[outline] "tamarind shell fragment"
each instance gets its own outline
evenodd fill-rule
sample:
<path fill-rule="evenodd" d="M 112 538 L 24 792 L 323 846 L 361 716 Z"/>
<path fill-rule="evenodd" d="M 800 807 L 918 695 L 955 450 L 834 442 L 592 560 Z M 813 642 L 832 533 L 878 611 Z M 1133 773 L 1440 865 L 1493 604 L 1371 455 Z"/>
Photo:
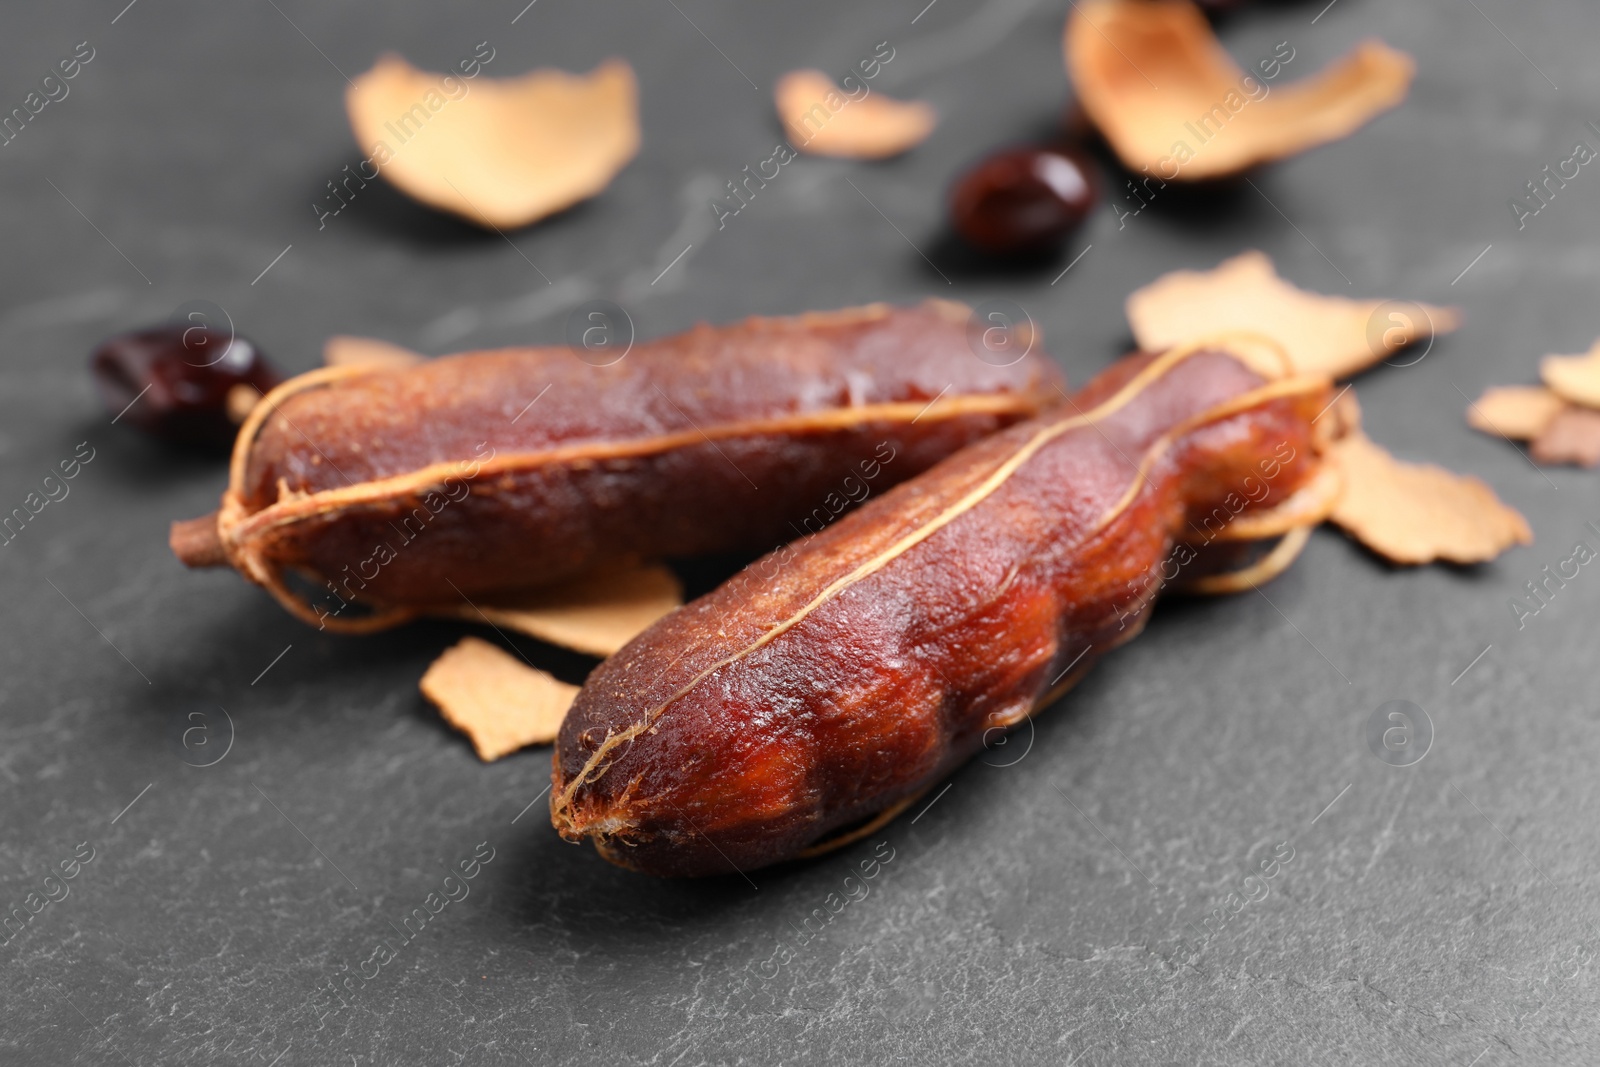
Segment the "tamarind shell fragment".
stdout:
<path fill-rule="evenodd" d="M 1218 562 L 1233 558 L 1253 582 L 1265 580 L 1292 561 L 1305 530 L 1325 517 L 1336 494 L 1323 494 L 1315 421 L 1332 392 L 1324 376 L 1269 380 L 1216 347 L 1192 346 L 1115 363 L 1063 407 L 974 444 L 818 533 L 772 553 L 711 593 L 665 616 L 593 672 L 563 722 L 553 759 L 552 822 L 568 840 L 591 839 L 605 859 L 635 870 L 672 877 L 729 874 L 812 853 L 817 843 L 904 805 L 979 750 L 986 734 L 1018 724 L 1050 701 L 1101 655 L 1139 633 L 1161 588 L 1182 585 L 1190 562 L 1204 581 L 1216 583 Z M 1230 542 L 1235 524 L 1254 542 L 1288 545 L 1259 557 Z"/>
<path fill-rule="evenodd" d="M 969 308 L 932 299 L 910 309 L 883 305 L 707 326 L 633 347 L 615 364 L 594 367 L 566 347 L 508 349 L 456 355 L 405 368 L 362 365 L 324 368 L 293 379 L 266 396 L 240 431 L 221 508 L 214 518 L 175 524 L 171 547 L 191 567 L 229 563 L 311 624 L 347 631 L 378 629 L 423 613 L 500 602 L 621 560 L 769 548 L 827 523 L 849 503 L 840 484 L 848 474 L 872 471 L 872 493 L 917 474 L 964 446 L 1062 400 L 1062 376 L 1042 353 L 1003 368 L 979 358 L 968 341 Z M 319 593 L 362 605 L 363 615 L 314 606 L 290 585 L 296 577 Z"/>

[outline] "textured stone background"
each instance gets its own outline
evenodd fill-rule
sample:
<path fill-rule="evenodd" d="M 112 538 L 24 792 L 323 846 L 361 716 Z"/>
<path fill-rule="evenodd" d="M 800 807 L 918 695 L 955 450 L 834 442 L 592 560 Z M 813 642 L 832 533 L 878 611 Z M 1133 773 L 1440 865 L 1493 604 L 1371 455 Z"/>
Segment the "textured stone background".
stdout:
<path fill-rule="evenodd" d="M 997 276 L 966 264 L 941 233 L 942 193 L 953 171 L 991 147 L 1051 129 L 1066 95 L 1058 42 L 1067 5 L 1021 0 L 799 4 L 536 2 L 414 3 L 196 2 L 73 0 L 0 13 L 0 110 L 8 110 L 80 40 L 97 51 L 70 91 L 0 152 L 1 512 L 87 440 L 96 458 L 0 557 L 6 617 L 0 660 L 0 902 L 17 905 L 81 841 L 96 851 L 70 892 L 0 950 L 0 1060 L 21 1064 L 1002 1062 L 1106 1064 L 1594 1062 L 1597 1044 L 1595 846 L 1600 713 L 1593 683 L 1600 576 L 1587 569 L 1519 632 L 1507 599 L 1600 521 L 1595 473 L 1534 469 L 1516 449 L 1469 431 L 1462 400 L 1492 383 L 1532 381 L 1539 354 L 1584 349 L 1600 331 L 1600 176 L 1586 170 L 1520 233 L 1506 201 L 1600 121 L 1594 9 L 1575 0 L 1264 3 L 1222 27 L 1225 44 L 1246 62 L 1289 40 L 1301 78 L 1370 34 L 1415 53 L 1421 71 L 1406 105 L 1349 139 L 1269 170 L 1233 193 L 1159 201 L 1123 226 L 1102 206 L 1055 267 Z M 107 423 L 82 368 L 98 339 L 207 298 L 289 369 L 309 369 L 330 332 L 379 335 L 429 351 L 560 339 L 571 306 L 600 295 L 627 306 L 643 337 L 741 316 L 935 295 L 1014 298 L 1043 325 L 1049 347 L 1080 381 L 1124 349 L 1123 295 L 1168 268 L 1209 265 L 1248 246 L 1269 250 L 1287 277 L 1312 290 L 1458 303 L 1467 322 L 1416 366 L 1375 370 L 1359 383 L 1371 432 L 1399 453 L 1477 472 L 1530 517 L 1539 541 L 1479 570 L 1391 570 L 1329 530 L 1262 596 L 1163 605 L 1145 637 L 1115 654 L 1035 728 L 957 775 L 931 808 L 826 861 L 719 881 L 666 884 L 618 871 L 555 838 L 536 799 L 549 777 L 545 750 L 484 767 L 417 695 L 416 679 L 458 628 L 432 624 L 361 640 L 312 633 L 229 573 L 185 573 L 166 551 L 166 523 L 210 509 L 224 480 L 220 465 L 173 455 Z M 491 75 L 626 56 L 643 84 L 644 150 L 601 198 L 505 240 L 466 229 L 374 185 L 319 232 L 310 204 L 355 153 L 342 111 L 343 83 L 389 48 L 437 70 L 482 41 L 496 49 Z M 897 51 L 877 87 L 934 101 L 944 119 L 931 141 L 881 166 L 800 160 L 720 233 L 705 200 L 778 139 L 769 90 L 780 72 L 804 65 L 842 71 L 886 39 Z M 457 902 L 343 1005 L 326 996 L 481 841 L 495 856 Z M 1372 711 L 1393 698 L 1423 706 L 1437 735 L 1422 763 L 1387 767 L 1361 739 Z M 869 893 L 807 941 L 795 929 L 875 849 L 888 856 Z M 1280 841 L 1294 850 L 1269 889 L 1208 937 L 1196 930 Z M 526 643 L 527 653 L 576 681 L 588 662 Z"/>

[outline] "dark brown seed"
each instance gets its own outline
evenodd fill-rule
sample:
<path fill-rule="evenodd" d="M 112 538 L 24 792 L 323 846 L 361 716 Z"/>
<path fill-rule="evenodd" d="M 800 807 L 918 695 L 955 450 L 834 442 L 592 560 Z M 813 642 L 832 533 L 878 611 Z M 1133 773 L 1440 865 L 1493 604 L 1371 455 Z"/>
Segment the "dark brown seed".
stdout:
<path fill-rule="evenodd" d="M 984 251 L 999 255 L 1036 254 L 1053 249 L 1086 218 L 1096 196 L 1088 164 L 1073 151 L 1054 147 L 1025 147 L 1008 149 L 992 155 L 958 179 L 951 196 L 951 220 L 957 232 L 970 244 Z"/>
<path fill-rule="evenodd" d="M 206 327 L 166 324 L 113 337 L 100 344 L 91 357 L 91 371 L 107 408 L 121 422 L 168 442 L 210 449 L 224 449 L 231 445 L 240 421 L 258 397 L 283 380 L 251 341 Z"/>

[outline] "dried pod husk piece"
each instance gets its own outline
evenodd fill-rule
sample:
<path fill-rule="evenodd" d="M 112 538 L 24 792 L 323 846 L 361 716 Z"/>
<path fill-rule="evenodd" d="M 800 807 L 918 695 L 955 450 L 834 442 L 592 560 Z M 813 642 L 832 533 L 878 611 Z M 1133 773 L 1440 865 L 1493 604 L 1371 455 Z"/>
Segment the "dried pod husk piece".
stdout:
<path fill-rule="evenodd" d="M 1331 517 L 1334 522 L 1374 552 L 1397 564 L 1420 564 L 1438 560 L 1470 565 L 1492 559 L 1513 545 L 1532 543 L 1532 533 L 1523 515 L 1501 502 L 1489 486 L 1476 477 L 1458 475 L 1432 464 L 1412 464 L 1398 460 L 1357 430 L 1329 446 L 1328 459 L 1340 469 L 1346 486 Z"/>
<path fill-rule="evenodd" d="M 440 709 L 445 720 L 468 736 L 481 760 L 488 763 L 528 746 L 552 742 L 578 689 L 528 665 L 493 644 L 468 636 L 440 656 L 429 668 L 420 682 L 421 692 Z"/>
<path fill-rule="evenodd" d="M 380 339 L 336 334 L 324 343 L 323 360 L 325 366 L 347 366 L 360 364 L 391 367 L 402 367 L 414 365 L 425 361 L 427 357 L 398 345 Z"/>
<path fill-rule="evenodd" d="M 1505 386 L 1489 388 L 1468 407 L 1467 418 L 1470 426 L 1483 432 L 1513 440 L 1530 440 L 1540 436 L 1551 423 L 1569 405 L 1561 396 L 1542 386 Z"/>
<path fill-rule="evenodd" d="M 1314 76 L 1278 87 L 1237 65 L 1220 45 L 1202 13 L 1187 0 L 1082 0 L 1073 4 L 1064 39 L 1068 72 L 1083 107 L 1127 168 L 1164 181 L 1197 181 L 1221 178 L 1343 138 L 1404 99 L 1416 66 L 1410 56 L 1370 39 Z"/>
<path fill-rule="evenodd" d="M 1600 411 L 1591 408 L 1566 405 L 1558 412 L 1530 443 L 1529 453 L 1536 462 L 1544 464 L 1573 464 L 1588 467 L 1600 466 Z"/>
<path fill-rule="evenodd" d="M 683 605 L 683 587 L 671 570 L 659 564 L 606 569 L 533 593 L 514 607 L 462 605 L 457 614 L 463 618 L 513 630 L 577 651 L 601 657 L 610 655 L 665 614 Z"/>
<path fill-rule="evenodd" d="M 938 121 L 933 107 L 920 101 L 898 101 L 875 92 L 855 100 L 844 94 L 824 72 L 809 69 L 790 72 L 779 79 L 775 87 L 775 104 L 789 143 L 804 153 L 846 158 L 881 159 L 899 155 L 926 140 Z"/>
<path fill-rule="evenodd" d="M 227 417 L 235 426 L 242 425 L 264 394 L 254 386 L 246 383 L 241 383 L 230 387 L 224 398 L 224 409 Z"/>
<path fill-rule="evenodd" d="M 1267 477 L 1281 501 L 1309 482 L 1322 465 L 1311 422 L 1333 396 L 1326 378 L 1302 377 L 1269 382 L 1223 351 L 1194 346 L 1119 361 L 1060 409 L 971 446 L 809 539 L 775 552 L 713 592 L 668 615 L 595 670 L 567 715 L 555 751 L 552 818 L 563 837 L 592 840 L 607 860 L 660 876 L 729 874 L 798 856 L 841 830 L 906 802 L 980 749 L 986 736 L 1030 716 L 1106 651 L 1137 634 L 1148 614 L 1140 609 L 1176 577 L 1167 571 L 1171 551 L 1246 485 Z"/>
<path fill-rule="evenodd" d="M 1587 353 L 1579 355 L 1548 355 L 1541 362 L 1541 376 L 1545 384 L 1554 392 L 1571 403 L 1593 408 L 1600 408 L 1600 340 Z"/>
<path fill-rule="evenodd" d="M 1467 419 L 1474 428 L 1513 440 L 1529 441 L 1529 454 L 1538 464 L 1573 464 L 1590 467 L 1600 465 L 1600 340 L 1587 353 L 1576 355 L 1548 355 L 1540 362 L 1544 386 L 1507 386 L 1490 388 L 1468 408 Z"/>
<path fill-rule="evenodd" d="M 356 139 L 375 170 L 410 197 L 488 228 L 507 229 L 525 225 L 598 194 L 636 153 L 640 142 L 636 82 L 631 66 L 619 59 L 608 60 L 586 76 L 545 69 L 505 80 L 481 76 L 470 80 L 418 70 L 393 54 L 382 57 L 373 69 L 357 77 L 346 92 L 346 107 Z"/>
<path fill-rule="evenodd" d="M 453 614 L 465 606 L 517 608 L 529 592 L 625 561 L 766 548 L 823 527 L 851 505 L 921 471 L 960 448 L 1059 400 L 1060 371 L 1038 351 L 1012 366 L 998 367 L 976 358 L 967 338 L 969 308 L 931 300 L 913 309 L 881 305 L 695 329 L 633 347 L 620 362 L 592 367 L 566 348 L 510 349 L 443 357 L 405 369 L 363 365 L 323 368 L 287 382 L 262 401 L 240 432 L 214 538 L 231 564 L 311 625 L 346 631 L 376 630 L 421 614 Z M 201 566 L 217 556 L 190 524 L 172 547 L 187 562 Z"/>
<path fill-rule="evenodd" d="M 1362 300 L 1305 292 L 1278 276 L 1268 255 L 1252 250 L 1231 258 L 1209 271 L 1182 270 L 1169 273 L 1129 295 L 1125 307 L 1136 340 L 1142 348 L 1155 349 L 1235 332 L 1265 335 L 1288 352 L 1293 372 L 1344 378 L 1391 356 L 1408 345 L 1457 329 L 1461 315 L 1454 309 L 1406 301 Z"/>

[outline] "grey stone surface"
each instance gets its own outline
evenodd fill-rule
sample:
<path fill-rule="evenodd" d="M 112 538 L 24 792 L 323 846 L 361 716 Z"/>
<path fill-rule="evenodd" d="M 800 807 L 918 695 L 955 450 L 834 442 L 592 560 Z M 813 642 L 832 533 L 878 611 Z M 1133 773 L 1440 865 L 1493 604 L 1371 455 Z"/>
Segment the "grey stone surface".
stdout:
<path fill-rule="evenodd" d="M 1594 685 L 1600 578 L 1588 567 L 1520 630 L 1507 600 L 1600 521 L 1594 472 L 1534 469 L 1518 450 L 1469 431 L 1462 407 L 1488 383 L 1532 381 L 1539 354 L 1584 349 L 1600 331 L 1600 176 L 1586 168 L 1519 232 L 1507 200 L 1581 139 L 1600 146 L 1594 7 L 1573 0 L 1266 3 L 1223 24 L 1226 46 L 1247 61 L 1290 41 L 1301 78 L 1370 34 L 1415 53 L 1420 71 L 1409 101 L 1352 138 L 1268 170 L 1234 191 L 1159 200 L 1122 224 L 1103 206 L 1056 266 L 998 275 L 971 268 L 941 234 L 942 195 L 952 173 L 987 149 L 1050 130 L 1067 94 L 1058 45 L 1066 5 L 1018 0 L 763 5 L 535 3 L 368 4 L 68 1 L 0 12 L 0 110 L 8 111 L 81 40 L 96 51 L 70 88 L 1 151 L 0 510 L 9 511 L 85 440 L 94 460 L 0 555 L 6 602 L 0 669 L 0 903 L 18 905 L 85 841 L 94 857 L 0 954 L 0 1061 L 19 1064 L 673 1063 L 1591 1063 L 1595 1056 L 1600 711 Z M 165 549 L 166 523 L 210 509 L 225 478 L 220 464 L 178 456 L 107 423 L 82 368 L 97 339 L 208 298 L 290 370 L 310 368 L 329 333 L 375 334 L 430 351 L 561 339 L 567 308 L 594 295 L 623 303 L 645 337 L 709 321 L 886 299 L 1009 297 L 1028 307 L 1077 381 L 1125 347 L 1122 296 L 1166 269 L 1207 265 L 1248 246 L 1269 250 L 1287 277 L 1310 289 L 1461 304 L 1466 324 L 1413 367 L 1376 369 L 1359 383 L 1371 433 L 1401 454 L 1476 472 L 1530 517 L 1539 541 L 1478 570 L 1392 570 L 1329 530 L 1264 595 L 1163 605 L 1151 627 L 1024 735 L 958 773 L 930 809 L 820 863 L 699 883 L 662 883 L 619 871 L 555 838 L 542 811 L 549 755 L 534 750 L 485 768 L 421 700 L 415 681 L 458 628 L 431 624 L 366 639 L 323 636 L 295 623 L 231 573 L 185 573 Z M 492 75 L 627 56 L 643 83 L 644 150 L 600 198 L 506 239 L 469 230 L 374 184 L 319 230 L 311 204 L 356 153 L 341 108 L 344 82 L 389 48 L 438 69 L 486 40 Z M 802 159 L 718 232 L 706 199 L 778 140 L 769 91 L 780 72 L 805 65 L 841 72 L 886 39 L 897 51 L 879 87 L 932 100 L 944 118 L 932 140 L 902 160 L 874 166 Z M 1431 752 L 1413 767 L 1386 766 L 1365 745 L 1366 720 L 1390 699 L 1416 702 L 1435 728 Z M 493 853 L 462 898 L 402 945 L 395 927 L 483 841 Z M 862 898 L 807 938 L 803 921 L 873 853 L 889 855 Z M 1280 843 L 1294 856 L 1219 928 L 1202 925 Z M 399 953 L 340 1002 L 331 992 L 387 938 Z M 526 653 L 575 681 L 588 662 L 525 643 Z"/>

